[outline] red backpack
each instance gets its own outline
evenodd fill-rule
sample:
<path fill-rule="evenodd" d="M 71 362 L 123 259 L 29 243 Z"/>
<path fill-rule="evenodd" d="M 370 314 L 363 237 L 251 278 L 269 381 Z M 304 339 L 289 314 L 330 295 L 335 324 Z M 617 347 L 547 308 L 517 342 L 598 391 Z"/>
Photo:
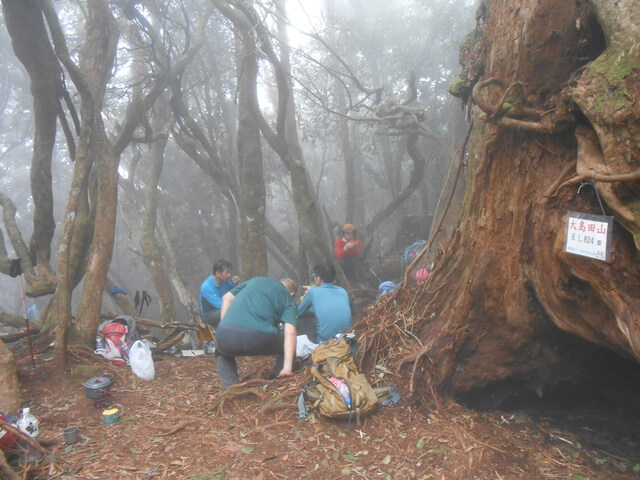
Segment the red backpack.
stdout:
<path fill-rule="evenodd" d="M 140 338 L 136 326 L 135 319 L 124 315 L 111 320 L 106 320 L 99 325 L 96 335 L 96 349 L 95 353 L 101 355 L 105 358 L 119 364 L 123 364 L 127 363 L 129 353 L 129 349 L 135 340 Z"/>
<path fill-rule="evenodd" d="M 105 343 L 108 344 L 107 340 L 110 340 L 120 353 L 122 357 L 127 357 L 126 348 L 124 350 L 123 348 L 125 340 L 124 338 L 127 332 L 127 327 L 121 323 L 114 322 L 108 324 L 103 327 L 102 332 L 105 339 Z"/>

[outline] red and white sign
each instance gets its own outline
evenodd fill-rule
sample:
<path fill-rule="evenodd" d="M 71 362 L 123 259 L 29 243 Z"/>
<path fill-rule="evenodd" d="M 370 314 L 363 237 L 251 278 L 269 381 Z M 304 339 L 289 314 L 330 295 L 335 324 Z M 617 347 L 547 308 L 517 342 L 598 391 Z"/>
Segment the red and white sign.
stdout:
<path fill-rule="evenodd" d="M 610 261 L 613 220 L 612 216 L 597 215 L 579 212 L 568 211 L 567 228 L 565 244 L 565 252 L 588 257 L 604 261 Z"/>

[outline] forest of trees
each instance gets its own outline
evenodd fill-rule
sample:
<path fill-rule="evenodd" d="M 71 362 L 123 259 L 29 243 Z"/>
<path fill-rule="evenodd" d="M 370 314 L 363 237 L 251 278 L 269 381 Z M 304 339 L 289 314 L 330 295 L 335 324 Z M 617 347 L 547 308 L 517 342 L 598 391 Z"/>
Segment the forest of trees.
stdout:
<path fill-rule="evenodd" d="M 56 325 L 56 357 L 63 362 L 68 341 L 89 342 L 101 315 L 103 291 L 114 285 L 153 290 L 160 319 L 197 320 L 196 290 L 217 257 L 231 258 L 243 277 L 286 274 L 304 282 L 310 264 L 329 258 L 336 225 L 355 223 L 366 243 L 369 261 L 390 255 L 399 261 L 402 248 L 418 238 L 431 239 L 426 255 L 437 263 L 427 285 L 411 293 L 406 307 L 418 321 L 408 341 L 419 339 L 396 364 L 413 366 L 411 384 L 429 378 L 438 386 L 461 392 L 520 374 L 535 388 L 564 378 L 584 347 L 572 341 L 577 337 L 638 361 L 640 352 L 637 258 L 640 115 L 639 14 L 633 1 L 482 0 L 478 5 L 460 0 L 398 1 L 324 0 L 321 10 L 305 10 L 307 2 L 223 0 L 114 1 L 2 0 L 4 26 L 0 46 L 3 116 L 0 122 L 0 200 L 4 221 L 0 238 L 1 310 L 20 315 L 22 296 L 11 273 L 12 259 L 19 258 L 28 297 L 44 299 L 40 321 L 45 329 Z M 615 220 L 613 261 L 601 262 L 564 253 L 564 227 L 569 209 L 599 214 L 598 197 Z M 397 303 L 388 303 L 380 330 L 398 321 Z M 392 329 L 375 337 L 378 353 L 390 347 L 381 340 L 401 334 Z M 578 196 L 580 181 L 596 187 Z M 459 196 L 450 202 L 452 186 Z"/>
<path fill-rule="evenodd" d="M 399 268 L 402 246 L 427 236 L 449 165 L 465 129 L 463 109 L 446 91 L 456 74 L 459 42 L 473 25 L 473 6 L 463 1 L 444 1 L 428 6 L 416 1 L 381 2 L 327 1 L 312 8 L 304 3 L 191 0 L 152 2 L 91 0 L 87 2 L 17 1 L 3 1 L 2 58 L 3 104 L 0 202 L 4 221 L 0 235 L 1 311 L 22 317 L 22 282 L 29 301 L 39 305 L 43 330 L 56 326 L 56 357 L 62 361 L 68 341 L 90 343 L 103 309 L 103 292 L 117 284 L 132 293 L 143 288 L 153 293 L 153 314 L 161 321 L 198 319 L 197 291 L 216 258 L 229 258 L 244 279 L 258 274 L 287 275 L 305 283 L 310 264 L 331 258 L 336 225 L 356 223 L 371 262 L 390 255 Z M 11 262 L 19 257 L 22 273 L 19 279 L 11 277 Z M 104 307 L 114 308 L 107 293 Z"/>

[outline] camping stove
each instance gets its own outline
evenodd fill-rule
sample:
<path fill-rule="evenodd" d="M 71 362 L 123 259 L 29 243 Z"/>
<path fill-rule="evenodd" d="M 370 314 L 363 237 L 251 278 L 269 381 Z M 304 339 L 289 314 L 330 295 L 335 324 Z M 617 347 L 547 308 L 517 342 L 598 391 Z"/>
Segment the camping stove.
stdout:
<path fill-rule="evenodd" d="M 106 400 L 110 398 L 112 393 L 108 391 L 104 391 L 101 398 L 97 399 L 94 399 L 94 407 L 97 409 L 102 409 L 106 406 L 105 404 Z"/>
<path fill-rule="evenodd" d="M 83 384 L 85 388 L 85 394 L 87 398 L 94 401 L 95 408 L 100 408 L 104 407 L 105 401 L 112 396 L 111 395 L 110 389 L 112 385 L 112 381 L 110 377 L 106 376 L 102 376 L 98 377 L 94 377 L 88 380 Z"/>

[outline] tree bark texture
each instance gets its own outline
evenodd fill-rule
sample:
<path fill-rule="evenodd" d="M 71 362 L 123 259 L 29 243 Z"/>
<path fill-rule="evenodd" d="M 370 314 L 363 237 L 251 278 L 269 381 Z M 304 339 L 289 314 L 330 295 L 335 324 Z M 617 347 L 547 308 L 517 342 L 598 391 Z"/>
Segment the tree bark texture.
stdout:
<path fill-rule="evenodd" d="M 266 275 L 268 267 L 266 241 L 264 229 L 266 209 L 266 191 L 264 178 L 260 128 L 253 114 L 253 105 L 257 104 L 257 78 L 258 70 L 255 40 L 246 32 L 237 38 L 236 68 L 238 77 L 238 116 L 237 145 L 239 172 L 240 196 L 238 200 L 240 227 L 240 238 L 242 265 L 241 276 L 246 279 L 256 276 Z"/>
<path fill-rule="evenodd" d="M 142 213 L 142 226 L 140 234 L 140 238 L 143 260 L 151 275 L 159 299 L 162 322 L 170 322 L 175 320 L 175 310 L 173 295 L 162 248 L 156 238 L 156 230 L 158 206 L 158 186 L 164 163 L 164 157 L 167 141 L 168 123 L 170 122 L 168 100 L 161 96 L 156 103 L 154 114 L 151 124 L 154 136 L 158 137 L 151 143 L 150 169 L 145 184 L 145 196 L 144 209 Z"/>
<path fill-rule="evenodd" d="M 82 187 L 88 179 L 90 167 L 96 169 L 96 193 L 93 198 L 94 220 L 84 240 L 91 242 L 86 263 L 85 282 L 78 309 L 75 333 L 82 342 L 89 344 L 93 338 L 100 319 L 101 300 L 112 251 L 114 238 L 117 190 L 117 158 L 107 137 L 102 118 L 102 110 L 106 85 L 111 73 L 115 57 L 118 34 L 116 22 L 107 4 L 98 0 L 88 1 L 88 18 L 86 26 L 87 37 L 80 54 L 80 68 L 76 67 L 67 59 L 65 66 L 74 73 L 73 77 L 81 97 L 81 115 L 82 123 L 74 171 L 74 183 L 76 183 L 76 169 L 81 169 L 77 181 Z M 81 256 L 77 250 L 81 247 L 75 243 L 75 218 L 84 196 L 72 184 L 59 250 L 59 284 L 56 296 L 61 296 L 57 311 L 56 356 L 59 361 L 64 362 L 71 311 L 72 276 L 69 267 L 73 259 Z M 62 46 L 59 40 L 55 50 L 60 51 Z"/>
<path fill-rule="evenodd" d="M 640 247 L 640 128 L 640 69 L 638 25 L 640 21 L 640 10 L 637 3 L 631 0 L 612 2 L 598 0 L 593 2 L 595 10 L 607 40 L 608 49 L 586 68 L 569 93 L 591 124 L 595 135 L 588 130 L 575 133 L 580 147 L 585 147 L 578 153 L 577 179 L 597 181 L 599 192 L 615 215 L 617 221 L 633 235 L 636 248 Z"/>
<path fill-rule="evenodd" d="M 3 393 L 0 396 L 0 411 L 10 414 L 18 411 L 22 404 L 22 393 L 19 384 L 17 371 L 14 360 L 13 354 L 3 341 L 0 341 L 0 389 Z"/>
<path fill-rule="evenodd" d="M 36 0 L 2 0 L 3 12 L 7 29 L 11 37 L 14 51 L 29 74 L 33 99 L 35 126 L 33 153 L 31 165 L 31 190 L 34 203 L 33 222 L 34 227 L 29 255 L 20 254 L 22 259 L 22 266 L 29 295 L 35 296 L 52 293 L 55 288 L 55 280 L 49 263 L 51 247 L 55 226 L 53 214 L 53 201 L 51 168 L 52 154 L 55 141 L 57 116 L 61 110 L 59 99 L 64 93 L 62 70 L 50 44 L 41 9 Z"/>
<path fill-rule="evenodd" d="M 199 293 L 199 288 L 191 289 L 183 280 L 180 270 L 179 256 L 176 250 L 175 242 L 171 241 L 170 235 L 161 219 L 157 227 L 163 241 L 167 256 L 166 260 L 168 265 L 169 275 L 172 285 L 181 304 L 186 310 L 188 317 L 187 323 L 196 323 L 201 321 L 200 315 L 199 298 L 194 295 L 194 292 Z"/>
<path fill-rule="evenodd" d="M 437 386 L 459 393 L 512 377 L 526 378 L 532 388 L 554 383 L 575 373 L 572 358 L 575 336 L 640 362 L 640 283 L 637 271 L 637 253 L 632 234 L 616 225 L 613 234 L 615 257 L 611 264 L 563 252 L 567 210 L 601 213 L 594 193 L 576 196 L 577 183 L 561 184 L 579 175 L 583 167 L 581 129 L 597 133 L 596 144 L 602 152 L 591 168 L 627 173 L 638 168 L 639 113 L 637 107 L 640 72 L 638 68 L 638 33 L 625 18 L 637 16 L 637 8 L 631 14 L 631 2 L 595 2 L 595 11 L 588 2 L 533 0 L 514 3 L 503 0 L 488 0 L 483 23 L 475 31 L 476 65 L 464 65 L 485 73 L 483 79 L 501 79 L 473 98 L 478 102 L 467 160 L 468 187 L 452 238 L 429 279 L 403 313 L 390 309 L 391 318 L 418 316 L 423 321 L 411 329 L 422 341 L 398 363 L 413 365 L 412 383 L 431 379 Z M 636 202 L 637 183 L 596 184 L 616 222 L 638 226 L 633 217 L 625 217 L 620 208 Z M 617 77 L 616 90 L 626 87 L 627 95 L 617 94 L 614 99 L 607 92 L 611 76 Z M 619 74 L 620 62 L 631 66 Z M 615 73 L 601 67 L 605 61 Z M 607 48 L 600 29 L 603 24 Z"/>

